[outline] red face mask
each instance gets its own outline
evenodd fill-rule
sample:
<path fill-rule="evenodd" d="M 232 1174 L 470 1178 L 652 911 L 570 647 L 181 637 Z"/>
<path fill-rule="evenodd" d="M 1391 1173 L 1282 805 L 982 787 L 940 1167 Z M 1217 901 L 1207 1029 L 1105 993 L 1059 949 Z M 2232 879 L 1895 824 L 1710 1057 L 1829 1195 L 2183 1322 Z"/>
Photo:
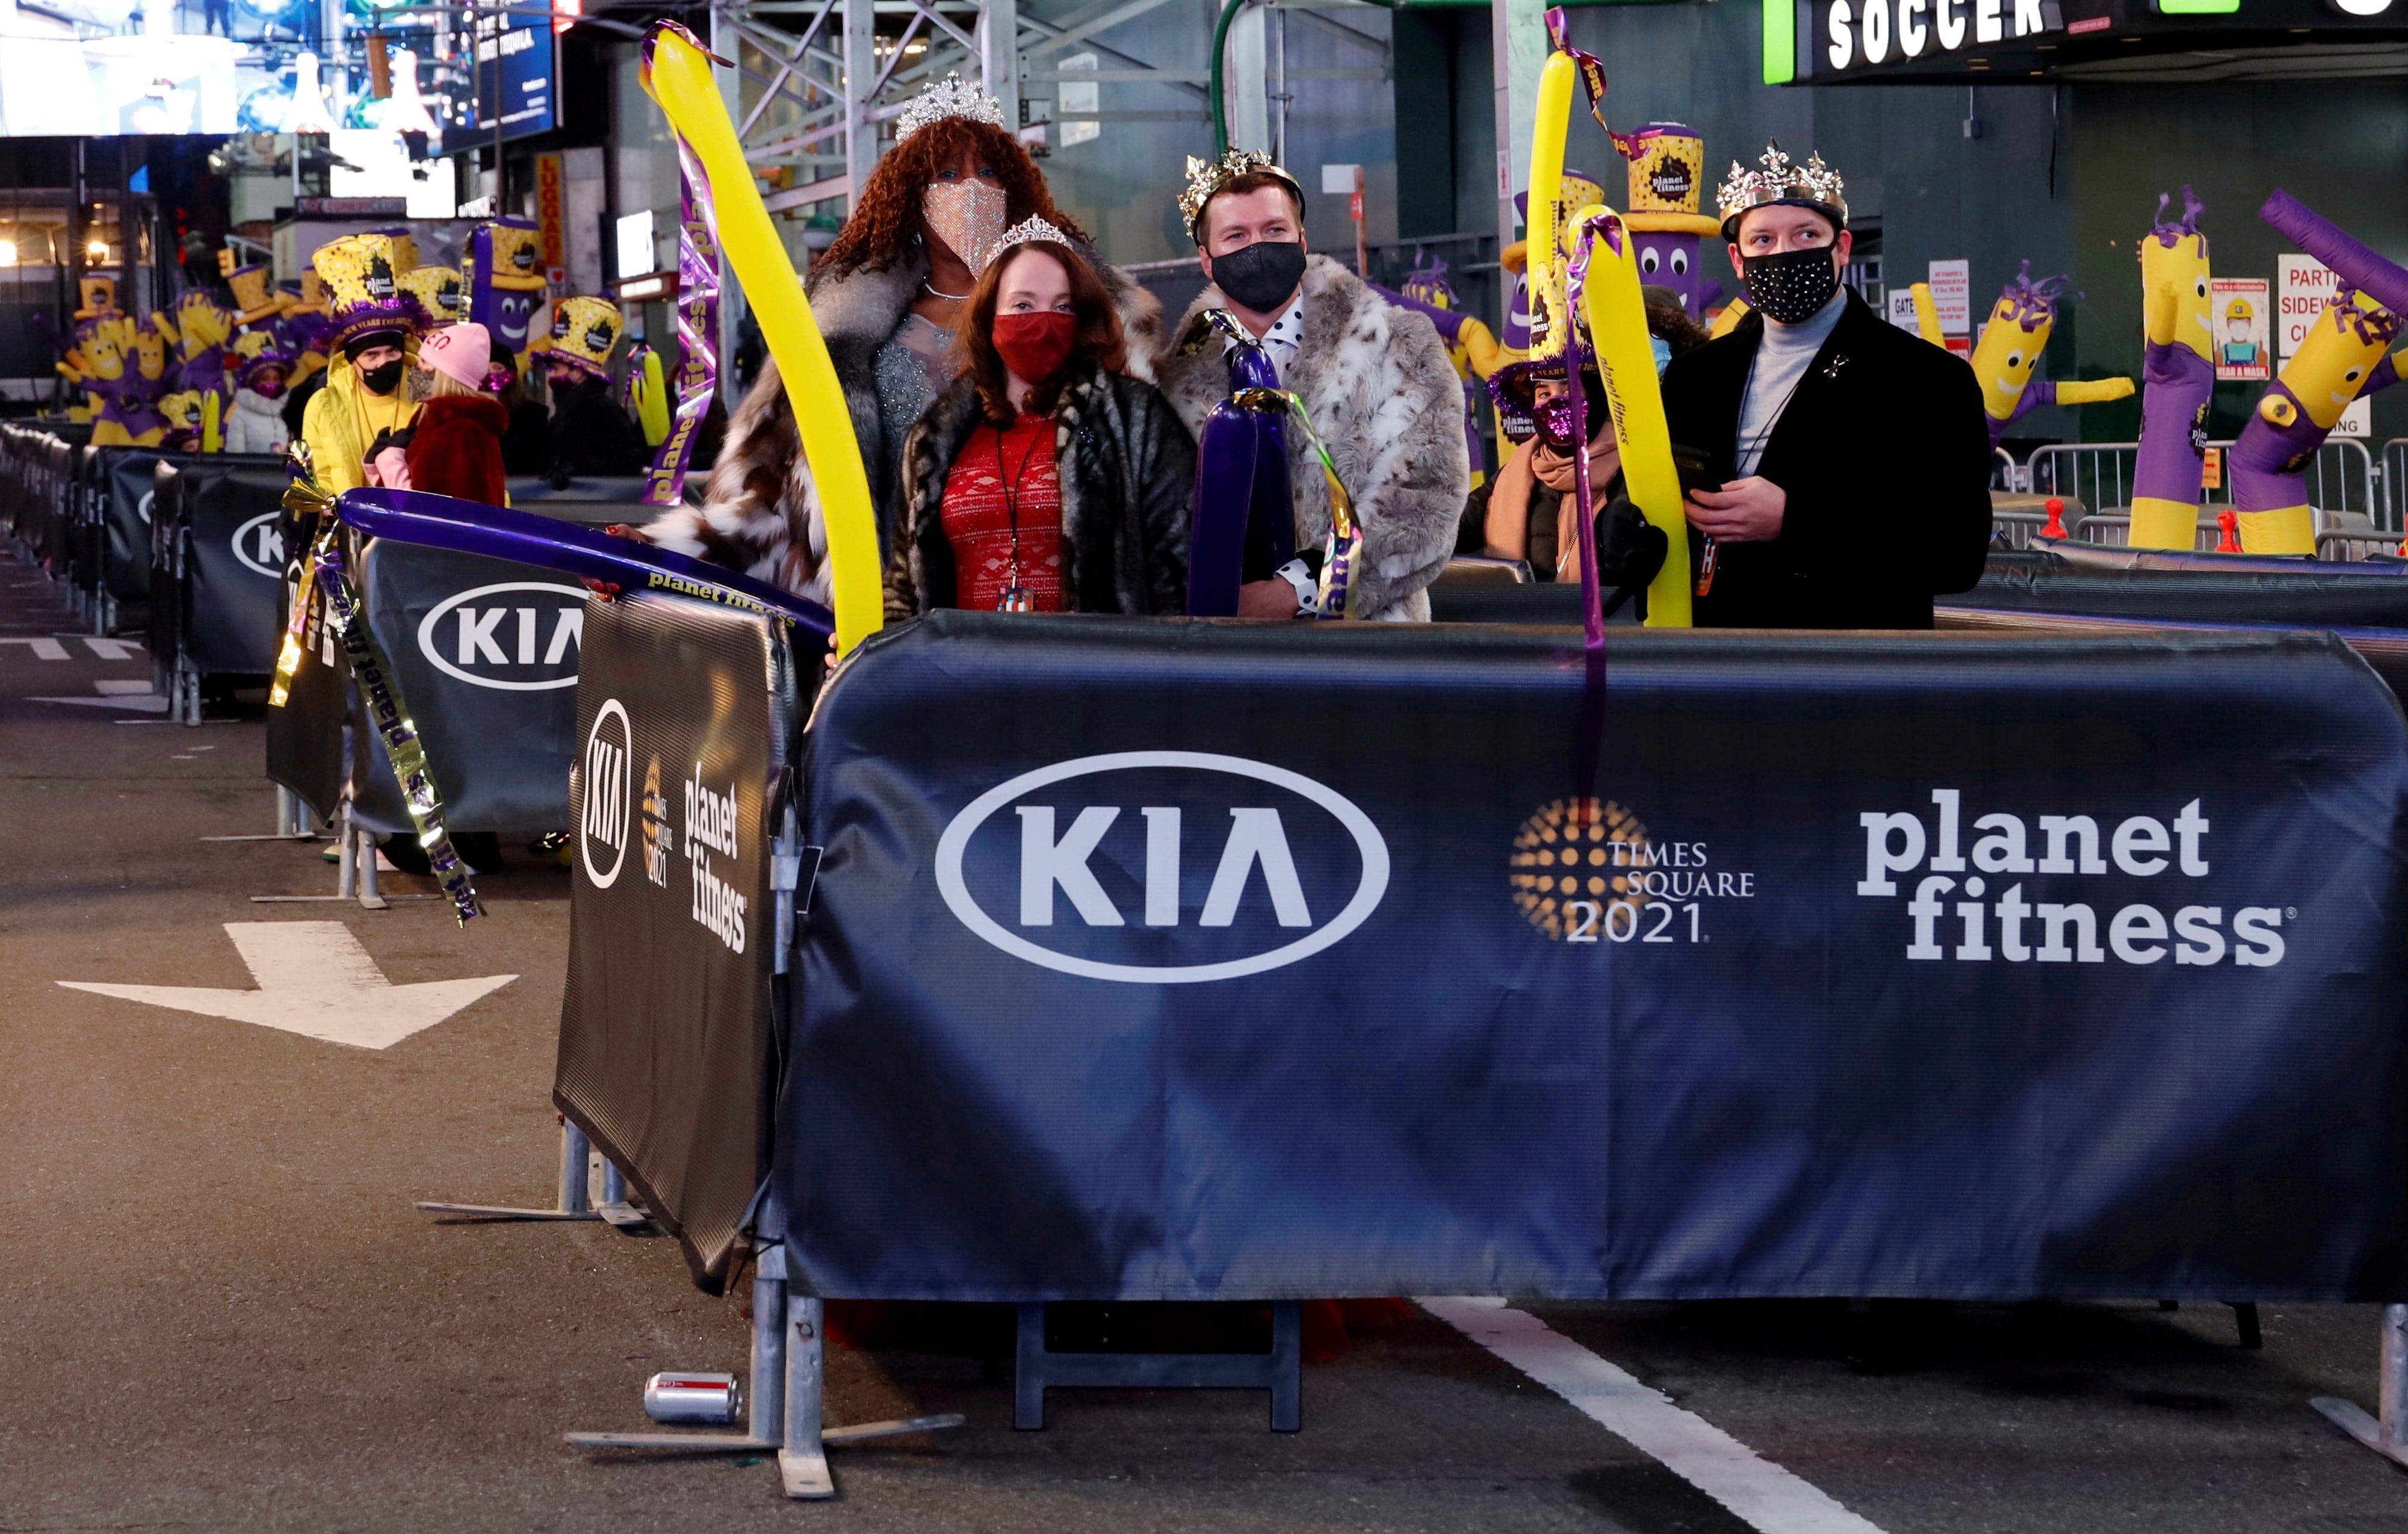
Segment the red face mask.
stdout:
<path fill-rule="evenodd" d="M 1042 384 L 1055 375 L 1070 358 L 1076 344 L 1078 317 L 1070 313 L 1050 311 L 996 314 L 992 328 L 994 346 L 1007 367 L 1017 377 L 1033 384 Z"/>

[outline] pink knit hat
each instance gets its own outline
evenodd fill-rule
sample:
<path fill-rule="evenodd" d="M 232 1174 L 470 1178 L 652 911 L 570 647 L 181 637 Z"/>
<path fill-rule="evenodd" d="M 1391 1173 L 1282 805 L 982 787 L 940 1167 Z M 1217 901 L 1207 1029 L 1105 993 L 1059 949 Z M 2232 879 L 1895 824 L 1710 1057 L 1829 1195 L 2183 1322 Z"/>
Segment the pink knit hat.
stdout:
<path fill-rule="evenodd" d="M 419 357 L 420 365 L 432 368 L 474 390 L 485 391 L 492 357 L 492 344 L 487 328 L 480 323 L 461 323 L 435 331 L 421 342 Z"/>

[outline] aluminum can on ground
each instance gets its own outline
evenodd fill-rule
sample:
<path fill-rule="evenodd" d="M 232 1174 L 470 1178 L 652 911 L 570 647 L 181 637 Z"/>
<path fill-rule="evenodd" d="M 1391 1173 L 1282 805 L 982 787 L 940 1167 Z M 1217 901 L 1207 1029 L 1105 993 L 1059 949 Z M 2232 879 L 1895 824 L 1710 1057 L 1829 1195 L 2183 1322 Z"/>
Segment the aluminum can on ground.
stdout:
<path fill-rule="evenodd" d="M 741 1388 L 733 1373 L 675 1370 L 657 1373 L 646 1382 L 643 1405 L 649 1418 L 658 1423 L 724 1425 L 737 1422 L 741 1407 Z"/>

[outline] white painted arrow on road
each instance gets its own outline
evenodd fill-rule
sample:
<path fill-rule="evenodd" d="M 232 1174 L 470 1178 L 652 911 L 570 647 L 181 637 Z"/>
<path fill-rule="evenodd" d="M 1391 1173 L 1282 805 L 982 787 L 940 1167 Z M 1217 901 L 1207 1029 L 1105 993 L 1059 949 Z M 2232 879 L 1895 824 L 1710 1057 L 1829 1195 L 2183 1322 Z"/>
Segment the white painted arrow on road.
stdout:
<path fill-rule="evenodd" d="M 62 986 L 209 1016 L 240 1021 L 349 1046 L 382 1050 L 436 1025 L 518 977 L 510 974 L 397 985 L 390 982 L 348 927 L 339 922 L 225 923 L 226 930 L 260 987 L 254 990 L 136 985 L 61 981 Z"/>

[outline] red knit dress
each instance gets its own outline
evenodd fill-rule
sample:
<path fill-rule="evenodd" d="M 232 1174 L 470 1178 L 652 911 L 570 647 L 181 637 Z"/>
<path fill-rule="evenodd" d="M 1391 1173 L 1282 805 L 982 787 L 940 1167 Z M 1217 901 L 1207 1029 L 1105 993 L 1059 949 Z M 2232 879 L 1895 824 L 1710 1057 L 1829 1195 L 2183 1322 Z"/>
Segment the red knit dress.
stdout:
<path fill-rule="evenodd" d="M 1061 612 L 1061 495 L 1054 449 L 1055 423 L 1050 416 L 1023 414 L 1008 427 L 978 426 L 955 461 L 945 486 L 939 523 L 955 559 L 957 605 L 964 609 L 996 610 L 1012 578 L 1016 529 L 1018 583 L 1030 593 L 1030 611 Z"/>

